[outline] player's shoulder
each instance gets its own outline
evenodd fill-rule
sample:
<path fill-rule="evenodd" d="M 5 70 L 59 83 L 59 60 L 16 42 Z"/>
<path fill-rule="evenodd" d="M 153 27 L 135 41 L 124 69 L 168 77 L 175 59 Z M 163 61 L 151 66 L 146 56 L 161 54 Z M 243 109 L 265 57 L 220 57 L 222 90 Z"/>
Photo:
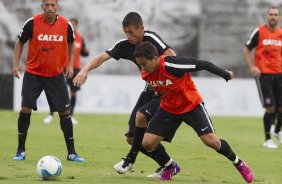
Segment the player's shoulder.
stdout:
<path fill-rule="evenodd" d="M 161 48 L 164 49 L 168 48 L 168 46 L 156 32 L 150 31 L 145 31 L 144 34 L 144 41 L 148 41 L 155 45 L 157 48 Z"/>
<path fill-rule="evenodd" d="M 261 25 L 259 26 L 254 28 L 250 33 L 250 38 L 253 38 L 258 37 L 259 31 L 260 30 L 261 30 L 263 25 Z"/>
<path fill-rule="evenodd" d="M 69 20 L 65 17 L 61 15 L 57 15 L 57 20 L 60 20 L 58 19 L 69 22 Z"/>
<path fill-rule="evenodd" d="M 133 44 L 130 44 L 126 38 L 122 39 L 121 39 L 114 43 L 112 47 L 109 49 L 108 50 L 108 51 L 113 50 L 113 49 L 118 47 L 121 48 L 129 47 Z"/>
<path fill-rule="evenodd" d="M 28 18 L 25 22 L 24 25 L 33 24 L 34 20 L 34 17 L 32 17 Z"/>
<path fill-rule="evenodd" d="M 155 39 L 156 37 L 160 38 L 160 36 L 155 32 L 149 30 L 145 30 L 147 31 L 144 31 L 144 37 L 146 38 L 150 38 Z"/>
<path fill-rule="evenodd" d="M 121 39 L 117 41 L 116 41 L 114 45 L 119 45 L 117 44 L 121 45 L 125 45 L 130 44 L 126 38 L 122 38 L 124 39 Z"/>

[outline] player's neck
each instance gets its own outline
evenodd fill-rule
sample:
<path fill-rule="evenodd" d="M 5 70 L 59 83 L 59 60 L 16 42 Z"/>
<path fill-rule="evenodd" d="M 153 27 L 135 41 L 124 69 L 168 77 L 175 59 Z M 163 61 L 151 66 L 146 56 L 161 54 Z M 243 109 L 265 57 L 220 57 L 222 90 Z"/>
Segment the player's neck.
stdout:
<path fill-rule="evenodd" d="M 269 25 L 268 23 L 268 27 L 271 32 L 274 32 L 275 30 L 278 26 L 276 25 Z"/>
<path fill-rule="evenodd" d="M 44 17 L 46 22 L 51 25 L 54 24 L 55 20 L 56 22 L 57 16 L 57 15 L 53 17 L 45 17 L 47 16 Z"/>

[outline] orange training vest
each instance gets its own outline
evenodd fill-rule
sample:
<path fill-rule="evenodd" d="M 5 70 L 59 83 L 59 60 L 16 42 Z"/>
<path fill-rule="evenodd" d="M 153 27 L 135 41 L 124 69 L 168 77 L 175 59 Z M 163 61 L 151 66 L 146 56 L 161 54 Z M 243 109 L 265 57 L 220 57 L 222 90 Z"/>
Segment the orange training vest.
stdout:
<path fill-rule="evenodd" d="M 68 21 L 64 18 L 62 16 L 58 16 L 54 24 L 50 25 L 44 18 L 43 14 L 39 14 L 34 17 L 34 21 L 32 37 L 29 42 L 28 55 L 26 63 L 26 71 L 37 75 L 49 77 L 55 76 L 63 72 L 64 64 L 66 63 L 68 56 L 68 44 L 67 40 L 68 28 Z"/>
<path fill-rule="evenodd" d="M 258 44 L 255 50 L 255 65 L 260 69 L 262 73 L 267 74 L 277 74 L 282 73 L 282 59 L 281 55 L 282 51 L 282 29 L 278 27 L 272 33 L 269 29 L 267 25 L 263 25 L 259 27 L 259 35 Z"/>
<path fill-rule="evenodd" d="M 190 73 L 186 73 L 185 77 L 178 78 L 167 72 L 164 65 L 165 60 L 165 56 L 160 56 L 160 64 L 158 69 L 152 73 L 148 73 L 142 70 L 142 78 L 147 81 L 152 89 L 157 92 L 161 99 L 160 107 L 165 110 L 171 113 L 176 114 L 182 114 L 191 111 L 203 101 L 191 77 Z"/>

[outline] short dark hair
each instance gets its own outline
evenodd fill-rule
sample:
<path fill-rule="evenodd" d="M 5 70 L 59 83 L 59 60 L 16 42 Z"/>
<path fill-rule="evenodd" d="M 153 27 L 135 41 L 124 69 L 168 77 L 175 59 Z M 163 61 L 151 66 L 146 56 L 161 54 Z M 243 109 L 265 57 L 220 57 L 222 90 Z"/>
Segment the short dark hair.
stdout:
<path fill-rule="evenodd" d="M 42 0 L 42 2 L 43 4 L 45 0 Z M 58 3 L 58 0 L 56 0 L 56 3 Z"/>
<path fill-rule="evenodd" d="M 76 23 L 77 25 L 78 23 L 78 19 L 76 18 L 70 18 L 69 21 L 72 21 Z"/>
<path fill-rule="evenodd" d="M 151 43 L 147 41 L 143 42 L 140 45 L 136 46 L 134 54 L 134 57 L 143 57 L 150 60 L 154 57 L 157 56 L 157 57 L 159 56 L 158 53 L 157 48 Z"/>
<path fill-rule="evenodd" d="M 276 6 L 270 6 L 267 11 L 267 14 L 269 14 L 269 10 L 272 9 L 277 9 L 279 13 L 280 16 L 280 8 Z"/>
<path fill-rule="evenodd" d="M 143 22 L 142 18 L 138 13 L 134 12 L 129 12 L 124 18 L 122 22 L 122 26 L 125 27 L 132 25 L 133 25 L 137 27 L 143 26 Z"/>

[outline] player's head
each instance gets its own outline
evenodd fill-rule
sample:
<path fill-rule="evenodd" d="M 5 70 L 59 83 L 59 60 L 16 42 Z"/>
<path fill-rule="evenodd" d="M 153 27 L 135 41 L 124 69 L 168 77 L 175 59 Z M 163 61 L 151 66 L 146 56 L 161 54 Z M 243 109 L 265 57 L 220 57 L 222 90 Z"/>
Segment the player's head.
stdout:
<path fill-rule="evenodd" d="M 58 0 L 43 0 L 41 6 L 42 9 L 44 14 L 45 18 L 50 19 L 54 19 L 52 18 L 56 17 L 56 14 L 59 7 L 58 2 Z"/>
<path fill-rule="evenodd" d="M 75 32 L 77 31 L 78 25 L 79 21 L 78 23 L 78 19 L 74 18 L 70 18 L 69 20 L 73 27 Z"/>
<path fill-rule="evenodd" d="M 135 44 L 136 45 L 140 44 L 143 40 L 144 33 L 144 29 L 142 17 L 137 13 L 135 12 L 129 12 L 124 18 L 122 22 L 123 30 L 126 36 L 126 37 L 131 44 Z"/>
<path fill-rule="evenodd" d="M 270 27 L 274 27 L 277 26 L 280 19 L 280 10 L 279 8 L 275 6 L 272 6 L 268 8 L 267 13 L 267 18 L 268 24 Z"/>
<path fill-rule="evenodd" d="M 136 59 L 137 64 L 140 65 L 141 69 L 144 70 L 149 73 L 155 71 L 159 64 L 159 57 L 158 52 L 155 46 L 151 43 L 147 41 L 145 41 L 138 45 L 135 49 L 134 56 Z"/>

